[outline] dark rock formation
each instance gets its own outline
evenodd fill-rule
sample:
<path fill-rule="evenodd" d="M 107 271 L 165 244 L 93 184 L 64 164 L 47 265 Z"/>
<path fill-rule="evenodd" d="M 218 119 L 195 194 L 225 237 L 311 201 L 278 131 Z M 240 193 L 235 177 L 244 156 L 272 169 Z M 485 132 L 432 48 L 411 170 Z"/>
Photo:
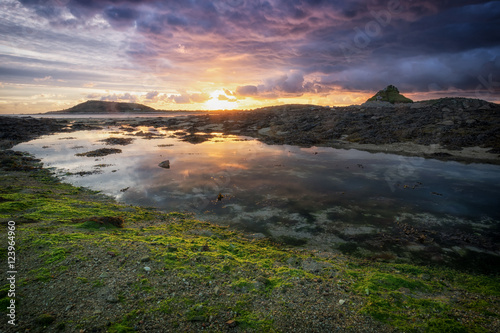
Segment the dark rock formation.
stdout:
<path fill-rule="evenodd" d="M 68 124 L 68 120 L 44 119 L 39 119 L 28 117 L 12 117 L 0 116 L 0 147 L 5 149 L 10 148 L 16 144 L 34 139 L 40 136 L 56 132 L 66 131 Z"/>
<path fill-rule="evenodd" d="M 413 101 L 400 94 L 399 89 L 392 85 L 390 85 L 378 92 L 374 96 L 367 100 L 367 102 L 388 102 L 392 104 L 401 103 L 413 103 Z"/>

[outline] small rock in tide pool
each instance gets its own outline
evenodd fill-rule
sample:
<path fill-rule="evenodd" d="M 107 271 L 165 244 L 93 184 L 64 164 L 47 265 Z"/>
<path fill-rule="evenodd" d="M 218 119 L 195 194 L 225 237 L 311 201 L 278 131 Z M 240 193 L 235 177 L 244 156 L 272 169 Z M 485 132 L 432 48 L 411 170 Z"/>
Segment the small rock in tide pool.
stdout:
<path fill-rule="evenodd" d="M 170 168 L 170 164 L 169 160 L 166 160 L 160 163 L 159 164 L 158 166 L 164 168 L 168 169 Z"/>

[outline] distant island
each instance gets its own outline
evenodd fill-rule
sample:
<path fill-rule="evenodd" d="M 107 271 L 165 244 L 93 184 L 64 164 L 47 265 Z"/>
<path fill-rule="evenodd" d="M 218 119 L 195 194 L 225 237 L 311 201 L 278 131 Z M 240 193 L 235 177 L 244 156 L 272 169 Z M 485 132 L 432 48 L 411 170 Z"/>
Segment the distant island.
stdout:
<path fill-rule="evenodd" d="M 132 103 L 116 102 L 104 101 L 91 100 L 81 103 L 70 108 L 58 111 L 52 111 L 44 113 L 46 114 L 103 114 L 126 113 L 163 113 L 169 111 L 158 110 L 139 103 Z"/>

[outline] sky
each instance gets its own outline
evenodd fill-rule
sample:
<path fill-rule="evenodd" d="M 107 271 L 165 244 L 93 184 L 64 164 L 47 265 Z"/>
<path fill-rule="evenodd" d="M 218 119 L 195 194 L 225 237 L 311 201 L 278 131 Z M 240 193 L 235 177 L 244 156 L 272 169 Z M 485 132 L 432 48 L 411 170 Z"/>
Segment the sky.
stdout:
<path fill-rule="evenodd" d="M 396 85 L 405 96 L 417 100 L 454 96 L 478 98 L 494 102 L 500 102 L 500 1 L 437 0 L 368 0 L 364 1 L 312 0 L 185 0 L 179 1 L 161 0 L 0 0 L 0 113 L 33 113 L 64 109 L 88 100 L 99 100 L 142 103 L 155 108 L 167 110 L 228 109 L 251 109 L 264 106 L 296 103 L 338 106 L 360 104 L 389 84 Z"/>

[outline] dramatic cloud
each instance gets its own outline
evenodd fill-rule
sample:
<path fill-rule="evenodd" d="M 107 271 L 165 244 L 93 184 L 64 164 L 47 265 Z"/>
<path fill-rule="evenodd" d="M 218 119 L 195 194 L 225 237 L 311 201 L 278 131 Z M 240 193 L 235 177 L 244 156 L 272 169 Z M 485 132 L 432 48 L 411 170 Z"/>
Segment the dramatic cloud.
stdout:
<path fill-rule="evenodd" d="M 149 100 L 153 100 L 157 98 L 158 94 L 159 94 L 158 91 L 152 91 L 154 92 L 150 92 L 146 94 L 145 99 Z"/>
<path fill-rule="evenodd" d="M 198 103 L 202 103 L 207 101 L 210 99 L 210 95 L 200 93 L 192 94 L 182 93 L 184 94 L 175 95 L 171 95 L 166 98 L 166 100 L 175 102 L 177 104 Z"/>
<path fill-rule="evenodd" d="M 104 96 L 101 97 L 100 100 L 105 101 L 117 101 L 124 102 L 136 103 L 138 99 L 137 96 L 133 95 L 129 93 L 124 93 L 126 94 L 119 95 L 115 94 Z"/>
<path fill-rule="evenodd" d="M 500 92 L 497 84 L 500 80 L 500 2 L 475 0 L 373 0 L 334 1 L 312 0 L 227 0 L 211 1 L 109 0 L 95 1 L 73 0 L 3 0 L 0 6 L 3 16 L 0 26 L 0 53 L 2 82 L 8 87 L 15 84 L 56 86 L 65 81 L 64 88 L 73 87 L 75 100 L 90 94 L 121 96 L 129 93 L 157 106 L 202 104 L 213 98 L 223 101 L 236 100 L 242 106 L 249 106 L 251 102 L 261 103 L 302 99 L 328 104 L 338 101 L 338 94 L 364 93 L 368 95 L 389 84 L 396 84 L 401 90 L 417 93 L 452 91 L 474 97 L 479 91 L 491 100 L 500 100 Z M 221 97 L 211 95 L 217 90 L 223 90 Z"/>
<path fill-rule="evenodd" d="M 258 96 L 262 98 L 267 98 L 272 99 L 282 97 L 299 97 L 306 93 L 315 93 L 313 94 L 326 93 L 332 89 L 327 86 L 331 84 L 330 82 L 326 85 L 310 81 L 306 82 L 303 73 L 298 71 L 290 71 L 289 73 L 278 76 L 279 77 L 265 79 L 264 84 L 256 86 L 252 85 L 238 86 L 236 90 L 236 94 L 241 97 L 254 97 Z"/>

